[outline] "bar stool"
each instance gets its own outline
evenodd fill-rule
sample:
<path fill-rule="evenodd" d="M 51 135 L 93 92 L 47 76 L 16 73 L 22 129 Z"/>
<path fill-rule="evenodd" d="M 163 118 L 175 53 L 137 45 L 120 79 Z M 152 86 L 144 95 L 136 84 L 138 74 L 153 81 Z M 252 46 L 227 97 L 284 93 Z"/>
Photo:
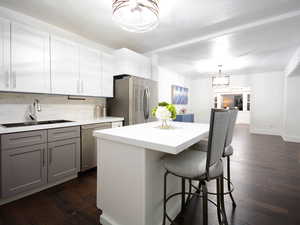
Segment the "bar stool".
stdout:
<path fill-rule="evenodd" d="M 208 225 L 208 202 L 210 202 L 217 206 L 217 212 L 219 224 L 223 224 L 228 225 L 225 208 L 224 199 L 224 190 L 223 169 L 222 156 L 224 149 L 226 138 L 229 121 L 229 114 L 228 110 L 216 109 L 212 109 L 211 113 L 209 134 L 208 143 L 208 152 L 188 150 L 184 151 L 177 155 L 167 155 L 163 157 L 164 166 L 166 170 L 164 177 L 164 198 L 163 225 L 165 225 L 167 218 L 173 225 L 174 222 L 167 213 L 167 202 L 172 198 L 179 195 L 182 195 L 182 210 L 184 210 L 184 206 L 185 196 L 196 195 L 203 198 L 203 224 Z M 175 193 L 167 197 L 167 176 L 171 174 L 182 179 L 182 192 Z M 206 182 L 212 180 L 217 180 L 217 204 L 207 198 L 208 196 Z M 191 185 L 192 181 L 199 181 L 199 186 L 202 191 L 193 193 L 191 191 Z M 185 185 L 185 180 L 189 180 L 190 186 L 189 192 L 185 192 L 184 183 Z"/>
<path fill-rule="evenodd" d="M 232 144 L 233 135 L 237 117 L 238 113 L 238 109 L 234 108 L 230 108 L 229 111 L 230 115 L 228 128 L 227 133 L 225 146 L 224 151 L 222 157 L 227 159 L 227 178 L 223 177 L 227 182 L 228 191 L 224 193 L 225 195 L 229 194 L 232 201 L 233 207 L 236 208 L 236 203 L 232 194 L 234 190 L 234 186 L 231 181 L 230 160 L 230 156 L 234 155 L 233 154 L 233 148 L 231 144 Z M 206 139 L 202 139 L 199 143 L 192 147 L 193 150 L 198 150 L 206 152 L 208 149 L 208 138 L 204 138 Z M 208 192 L 208 194 L 211 194 L 216 195 L 216 193 Z"/>

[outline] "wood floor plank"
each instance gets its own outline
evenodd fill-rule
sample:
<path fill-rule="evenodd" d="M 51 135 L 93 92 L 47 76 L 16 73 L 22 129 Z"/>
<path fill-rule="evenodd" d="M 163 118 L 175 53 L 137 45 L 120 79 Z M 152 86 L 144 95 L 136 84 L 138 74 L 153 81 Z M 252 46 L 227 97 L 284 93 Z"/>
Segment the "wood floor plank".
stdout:
<path fill-rule="evenodd" d="M 234 152 L 231 165 L 233 182 L 235 186 L 234 196 L 238 205 L 235 211 L 232 210 L 230 199 L 226 196 L 226 209 L 230 225 L 300 225 L 300 219 L 299 207 L 300 197 L 300 144 L 292 143 L 285 143 L 280 136 L 254 135 L 249 133 L 249 127 L 245 125 L 239 125 L 236 129 L 233 142 Z M 90 171 L 80 176 L 79 178 L 44 191 L 0 207 L 0 225 L 99 225 L 99 212 L 96 207 L 96 171 Z M 197 225 L 201 224 L 201 199 L 193 199 L 192 203 L 187 210 L 185 218 L 178 219 L 178 225 Z M 213 225 L 217 224 L 216 210 L 213 206 L 209 206 L 209 224 Z M 215 188 L 215 182 L 208 186 L 211 191 Z"/>

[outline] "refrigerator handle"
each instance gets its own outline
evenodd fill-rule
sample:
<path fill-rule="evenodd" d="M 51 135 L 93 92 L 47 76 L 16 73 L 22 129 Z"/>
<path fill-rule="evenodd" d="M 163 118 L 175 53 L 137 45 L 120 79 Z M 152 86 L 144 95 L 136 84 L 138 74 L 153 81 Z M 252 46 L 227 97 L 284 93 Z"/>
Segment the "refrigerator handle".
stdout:
<path fill-rule="evenodd" d="M 150 110 L 149 107 L 149 102 L 150 98 L 149 100 L 150 97 L 149 88 L 146 88 L 144 91 L 143 101 L 143 105 L 144 119 L 147 120 L 149 119 Z"/>
<path fill-rule="evenodd" d="M 149 119 L 150 115 L 150 90 L 151 89 L 147 88 L 147 121 Z"/>

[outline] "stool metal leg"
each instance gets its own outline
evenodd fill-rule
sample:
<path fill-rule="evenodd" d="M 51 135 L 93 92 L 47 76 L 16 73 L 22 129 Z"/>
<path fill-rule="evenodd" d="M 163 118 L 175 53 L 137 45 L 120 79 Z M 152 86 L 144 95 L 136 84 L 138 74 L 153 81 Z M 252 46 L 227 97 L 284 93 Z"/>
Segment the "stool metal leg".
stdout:
<path fill-rule="evenodd" d="M 164 177 L 164 192 L 163 207 L 163 225 L 167 224 L 166 223 L 166 205 L 167 201 L 166 203 L 167 197 L 167 177 L 169 173 L 170 172 L 166 171 Z"/>
<path fill-rule="evenodd" d="M 182 178 L 182 187 L 180 188 L 182 188 L 181 203 L 181 212 L 183 213 L 185 209 L 185 178 Z"/>
<path fill-rule="evenodd" d="M 224 198 L 224 178 L 223 174 L 220 178 L 220 188 L 221 192 L 220 194 L 221 206 L 223 214 L 223 222 L 225 225 L 229 225 L 228 224 L 226 213 Z"/>
<path fill-rule="evenodd" d="M 193 180 L 189 179 L 189 192 L 187 200 L 187 202 L 189 202 L 191 197 L 192 187 L 192 181 Z"/>
<path fill-rule="evenodd" d="M 202 182 L 203 194 L 203 225 L 208 225 L 208 200 L 207 187 L 205 181 Z"/>
<path fill-rule="evenodd" d="M 198 186 L 198 190 L 195 192 L 199 194 L 201 191 L 202 186 L 201 188 L 201 182 L 199 180 Z"/>
<path fill-rule="evenodd" d="M 216 181 L 217 198 L 217 211 L 218 221 L 220 225 L 222 224 L 221 214 L 221 210 L 220 201 L 221 201 L 220 194 L 221 193 L 220 188 L 220 178 L 217 178 Z"/>
<path fill-rule="evenodd" d="M 233 207 L 236 208 L 236 203 L 234 199 L 231 190 L 230 192 L 231 186 L 231 181 L 230 166 L 230 156 L 228 156 L 227 159 L 227 177 L 228 181 L 227 183 L 230 197 L 232 201 Z"/>

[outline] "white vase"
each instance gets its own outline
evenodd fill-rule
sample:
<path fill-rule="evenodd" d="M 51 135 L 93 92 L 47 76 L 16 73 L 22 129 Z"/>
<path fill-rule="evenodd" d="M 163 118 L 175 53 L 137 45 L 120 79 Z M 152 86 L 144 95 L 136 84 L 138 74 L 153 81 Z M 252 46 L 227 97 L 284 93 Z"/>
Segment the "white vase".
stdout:
<path fill-rule="evenodd" d="M 161 121 L 161 125 L 160 128 L 164 129 L 168 129 L 169 127 L 168 123 L 166 122 L 170 120 L 171 116 L 171 114 L 167 108 L 163 106 L 159 106 L 156 111 L 156 118 L 160 120 Z"/>
<path fill-rule="evenodd" d="M 163 129 L 169 129 L 170 128 L 170 124 L 169 126 L 167 121 L 170 121 L 165 119 L 163 120 L 161 120 L 161 124 L 160 128 Z"/>

